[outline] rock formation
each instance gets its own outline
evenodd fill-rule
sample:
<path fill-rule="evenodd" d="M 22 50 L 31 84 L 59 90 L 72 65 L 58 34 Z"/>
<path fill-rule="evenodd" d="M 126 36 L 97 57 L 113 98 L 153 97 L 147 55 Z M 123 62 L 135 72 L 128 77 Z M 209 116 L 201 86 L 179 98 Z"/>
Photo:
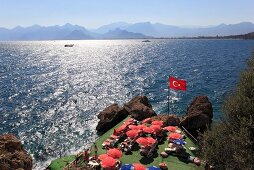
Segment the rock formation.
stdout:
<path fill-rule="evenodd" d="M 128 112 L 123 108 L 118 106 L 118 104 L 112 104 L 112 105 L 106 108 L 101 112 L 99 114 L 97 117 L 100 119 L 96 128 L 97 132 L 102 133 L 104 133 L 110 129 L 124 119 L 128 116 Z"/>
<path fill-rule="evenodd" d="M 197 96 L 190 104 L 187 109 L 187 112 L 185 117 L 181 120 L 180 125 L 184 127 L 191 132 L 196 133 L 194 132 L 198 130 L 202 132 L 206 129 L 207 125 L 209 126 L 212 122 L 213 114 L 213 110 L 212 105 L 207 96 Z"/>
<path fill-rule="evenodd" d="M 155 111 L 152 109 L 152 105 L 149 102 L 147 97 L 145 96 L 137 96 L 130 101 L 124 105 L 124 107 L 131 116 L 131 117 L 135 118 L 135 119 L 140 121 L 146 118 L 151 117 L 156 115 Z"/>
<path fill-rule="evenodd" d="M 0 135 L 0 164 L 1 170 L 8 170 L 12 169 L 25 170 L 31 170 L 32 168 L 32 159 L 31 157 L 22 147 L 21 141 L 20 141 L 13 135 L 10 134 Z"/>
<path fill-rule="evenodd" d="M 156 114 L 153 109 L 146 96 L 137 96 L 131 100 L 122 107 L 121 107 L 117 104 L 113 104 L 110 106 L 106 108 L 96 116 L 100 119 L 96 128 L 97 132 L 102 133 L 104 133 L 110 129 L 121 121 L 129 115 L 134 118 L 138 120 L 142 120 L 149 117 L 153 116 L 157 115 Z"/>

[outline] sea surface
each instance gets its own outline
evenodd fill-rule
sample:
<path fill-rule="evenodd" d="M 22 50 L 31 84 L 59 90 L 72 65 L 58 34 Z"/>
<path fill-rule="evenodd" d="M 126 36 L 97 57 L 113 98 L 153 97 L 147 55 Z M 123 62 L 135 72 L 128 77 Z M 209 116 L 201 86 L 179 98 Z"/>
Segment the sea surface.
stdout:
<path fill-rule="evenodd" d="M 142 40 L 90 40 L 88 41 L 44 41 L 0 42 L 0 134 L 7 133 L 13 133 L 21 138 L 25 147 L 34 158 L 34 169 L 40 169 L 47 166 L 51 160 L 59 156 L 77 152 L 85 148 L 97 138 L 95 128 L 98 121 L 96 115 L 107 106 L 116 103 L 121 105 L 137 95 L 147 95 L 154 109 L 158 114 L 167 113 L 167 99 L 168 79 L 169 75 L 187 80 L 187 92 L 170 91 L 170 112 L 180 115 L 184 115 L 188 105 L 196 95 L 207 95 L 212 103 L 214 111 L 214 119 L 219 120 L 222 114 L 222 105 L 225 98 L 234 88 L 240 73 L 246 66 L 246 61 L 250 56 L 254 46 L 254 41 L 250 40 L 151 40 L 151 42 L 142 42 Z M 64 44 L 76 44 L 71 48 L 65 48 Z"/>

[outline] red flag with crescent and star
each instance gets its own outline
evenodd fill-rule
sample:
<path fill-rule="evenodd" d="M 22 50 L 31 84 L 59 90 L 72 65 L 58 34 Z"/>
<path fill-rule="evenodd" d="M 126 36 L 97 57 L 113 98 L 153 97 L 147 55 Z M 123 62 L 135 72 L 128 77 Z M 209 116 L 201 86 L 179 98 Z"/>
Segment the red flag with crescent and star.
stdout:
<path fill-rule="evenodd" d="M 169 88 L 176 90 L 179 90 L 186 91 L 186 87 L 187 83 L 186 80 L 178 79 L 175 78 L 171 76 L 169 78 Z"/>

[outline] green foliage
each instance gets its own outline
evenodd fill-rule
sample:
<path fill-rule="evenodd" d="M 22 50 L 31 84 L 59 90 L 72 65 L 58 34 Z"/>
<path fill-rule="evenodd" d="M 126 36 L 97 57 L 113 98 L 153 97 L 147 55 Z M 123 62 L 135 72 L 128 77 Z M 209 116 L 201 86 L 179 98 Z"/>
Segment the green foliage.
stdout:
<path fill-rule="evenodd" d="M 247 62 L 248 66 L 246 70 L 241 73 L 239 82 L 234 92 L 225 100 L 223 109 L 225 114 L 224 116 L 224 120 L 212 126 L 212 128 L 206 132 L 203 136 L 203 149 L 202 153 L 203 157 L 207 162 L 216 167 L 216 169 L 244 169 L 248 170 L 254 169 L 254 52 L 252 56 Z"/>

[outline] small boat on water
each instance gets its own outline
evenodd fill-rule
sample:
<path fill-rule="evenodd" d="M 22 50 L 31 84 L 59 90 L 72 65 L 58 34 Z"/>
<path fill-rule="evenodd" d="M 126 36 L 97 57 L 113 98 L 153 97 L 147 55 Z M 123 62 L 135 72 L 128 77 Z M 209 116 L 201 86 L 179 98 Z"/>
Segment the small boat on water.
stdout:
<path fill-rule="evenodd" d="M 141 42 L 152 42 L 149 40 L 144 40 Z"/>
<path fill-rule="evenodd" d="M 65 44 L 64 47 L 73 47 L 75 45 L 73 44 Z"/>

